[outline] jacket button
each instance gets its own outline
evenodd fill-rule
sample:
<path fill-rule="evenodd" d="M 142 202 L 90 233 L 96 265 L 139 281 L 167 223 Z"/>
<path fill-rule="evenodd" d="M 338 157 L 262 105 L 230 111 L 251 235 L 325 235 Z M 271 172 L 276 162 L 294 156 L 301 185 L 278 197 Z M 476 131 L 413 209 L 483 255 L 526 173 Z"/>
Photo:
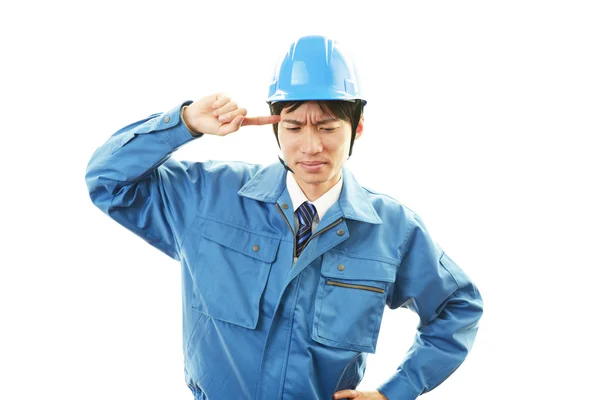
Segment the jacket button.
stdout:
<path fill-rule="evenodd" d="M 164 122 L 167 123 L 170 121 L 170 117 L 168 116 L 167 115 L 164 119 Z"/>
<path fill-rule="evenodd" d="M 290 207 L 287 205 L 289 204 L 285 203 L 283 205 L 282 203 L 282 208 L 286 210 Z"/>
<path fill-rule="evenodd" d="M 343 229 L 339 229 L 338 231 L 337 229 L 337 235 L 340 236 L 344 235 L 344 231 Z"/>
<path fill-rule="evenodd" d="M 258 251 L 260 247 L 257 245 L 255 245 L 252 247 L 253 251 L 257 252 Z"/>
<path fill-rule="evenodd" d="M 339 271 L 343 271 L 345 268 L 343 264 L 339 264 L 341 265 L 337 265 L 339 266 L 337 267 Z"/>

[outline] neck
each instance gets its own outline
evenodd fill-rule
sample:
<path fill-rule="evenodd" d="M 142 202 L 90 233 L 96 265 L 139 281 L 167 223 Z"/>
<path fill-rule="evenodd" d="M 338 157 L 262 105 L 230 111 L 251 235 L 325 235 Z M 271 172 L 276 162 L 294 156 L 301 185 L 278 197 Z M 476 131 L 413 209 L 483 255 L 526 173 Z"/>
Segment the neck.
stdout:
<path fill-rule="evenodd" d="M 318 199 L 329 190 L 338 183 L 341 178 L 341 173 L 329 181 L 316 184 L 309 184 L 304 182 L 300 182 L 294 175 L 294 178 L 305 195 L 307 199 L 311 202 L 313 202 Z"/>

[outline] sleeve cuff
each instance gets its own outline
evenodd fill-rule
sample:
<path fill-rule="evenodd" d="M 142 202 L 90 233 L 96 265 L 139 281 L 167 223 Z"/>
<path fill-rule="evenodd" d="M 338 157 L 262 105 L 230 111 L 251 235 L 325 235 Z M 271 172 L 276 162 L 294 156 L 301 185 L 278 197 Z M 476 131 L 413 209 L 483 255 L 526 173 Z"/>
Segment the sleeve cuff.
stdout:
<path fill-rule="evenodd" d="M 175 150 L 186 143 L 203 135 L 201 134 L 196 134 L 189 129 L 183 120 L 182 115 L 183 107 L 187 106 L 193 102 L 191 101 L 186 101 L 176 107 L 162 114 L 155 130 L 162 130 L 169 129 L 168 134 L 168 141 L 174 151 Z"/>
<path fill-rule="evenodd" d="M 405 376 L 397 372 L 389 381 L 380 386 L 377 390 L 382 394 L 389 400 L 415 400 L 420 394 L 408 380 Z"/>

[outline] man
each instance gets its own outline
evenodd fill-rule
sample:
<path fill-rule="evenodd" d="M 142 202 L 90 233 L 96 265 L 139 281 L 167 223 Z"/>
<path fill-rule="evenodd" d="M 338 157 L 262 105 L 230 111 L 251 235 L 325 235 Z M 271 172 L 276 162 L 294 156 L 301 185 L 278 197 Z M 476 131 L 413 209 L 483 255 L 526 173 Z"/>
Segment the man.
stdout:
<path fill-rule="evenodd" d="M 461 269 L 432 241 L 418 215 L 391 198 L 362 188 L 344 165 L 356 140 L 363 134 L 363 99 L 353 64 L 336 41 L 320 36 L 307 36 L 294 42 L 278 67 L 267 97 L 272 116 L 247 118 L 247 112 L 228 97 L 217 93 L 124 127 L 95 152 L 87 168 L 86 179 L 92 201 L 109 216 L 182 264 L 183 330 L 186 382 L 197 399 L 412 399 L 440 384 L 462 363 L 472 345 L 482 311 L 482 301 L 478 291 Z M 205 134 L 228 135 L 247 125 L 272 124 L 283 158 L 266 168 L 239 162 L 180 162 L 170 157 L 180 146 Z M 375 391 L 355 391 L 364 374 L 367 354 L 375 351 L 385 304 L 391 308 L 406 307 L 418 313 L 420 320 L 416 340 L 397 371 Z"/>

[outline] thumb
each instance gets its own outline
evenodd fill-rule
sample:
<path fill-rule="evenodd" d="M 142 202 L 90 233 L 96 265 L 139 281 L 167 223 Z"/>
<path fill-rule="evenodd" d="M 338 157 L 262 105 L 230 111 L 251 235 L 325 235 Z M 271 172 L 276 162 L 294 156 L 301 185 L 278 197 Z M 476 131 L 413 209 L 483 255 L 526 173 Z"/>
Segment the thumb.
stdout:
<path fill-rule="evenodd" d="M 244 120 L 244 116 L 242 115 L 237 115 L 233 120 L 228 123 L 224 123 L 219 127 L 217 131 L 217 135 L 224 136 L 237 131 L 240 129 Z"/>

